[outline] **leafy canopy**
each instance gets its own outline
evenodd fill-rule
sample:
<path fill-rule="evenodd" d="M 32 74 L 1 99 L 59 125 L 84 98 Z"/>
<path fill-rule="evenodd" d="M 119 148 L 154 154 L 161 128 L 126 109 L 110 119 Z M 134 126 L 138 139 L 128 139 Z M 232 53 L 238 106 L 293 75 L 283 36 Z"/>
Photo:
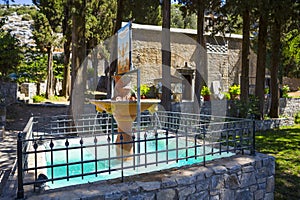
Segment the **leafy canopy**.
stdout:
<path fill-rule="evenodd" d="M 5 18 L 0 21 L 0 77 L 4 78 L 8 76 L 8 74 L 13 72 L 17 69 L 16 68 L 21 61 L 22 57 L 22 53 L 19 40 L 15 37 L 11 35 L 12 34 L 8 31 L 4 31 L 2 28 L 5 22 Z"/>

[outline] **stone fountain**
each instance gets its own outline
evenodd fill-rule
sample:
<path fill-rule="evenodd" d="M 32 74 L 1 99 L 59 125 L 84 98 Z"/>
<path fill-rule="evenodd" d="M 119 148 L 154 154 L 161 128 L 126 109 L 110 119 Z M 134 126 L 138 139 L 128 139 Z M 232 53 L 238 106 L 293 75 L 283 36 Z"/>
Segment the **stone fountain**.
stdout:
<path fill-rule="evenodd" d="M 114 96 L 112 99 L 102 100 L 90 100 L 90 102 L 96 106 L 97 111 L 101 112 L 105 111 L 113 115 L 118 127 L 118 135 L 115 142 L 118 143 L 123 142 L 128 144 L 117 145 L 117 156 L 127 156 L 133 154 L 133 143 L 126 143 L 132 141 L 132 127 L 135 120 L 138 114 L 138 101 L 131 98 L 131 93 L 130 78 L 120 75 L 116 75 L 118 76 L 113 76 L 115 83 Z M 161 100 L 155 99 L 141 99 L 140 102 L 140 112 L 147 110 L 151 113 L 155 112 L 157 105 Z M 131 156 L 123 159 L 126 160 L 131 159 Z M 121 136 L 123 138 L 121 141 Z"/>

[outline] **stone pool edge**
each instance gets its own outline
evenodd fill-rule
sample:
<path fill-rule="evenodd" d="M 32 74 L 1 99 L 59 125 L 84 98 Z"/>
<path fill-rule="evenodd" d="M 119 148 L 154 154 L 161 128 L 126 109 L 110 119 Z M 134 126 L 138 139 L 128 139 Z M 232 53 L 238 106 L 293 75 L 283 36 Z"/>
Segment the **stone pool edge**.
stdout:
<path fill-rule="evenodd" d="M 194 165 L 188 167 L 184 167 L 137 175 L 129 177 L 125 177 L 123 183 L 118 179 L 95 182 L 90 184 L 86 184 L 36 192 L 28 191 L 25 192 L 25 197 L 29 199 L 49 199 L 53 198 L 57 199 L 262 199 L 269 200 L 274 199 L 275 179 L 275 158 L 266 154 L 256 153 L 256 156 L 244 155 L 236 155 L 231 157 L 223 158 L 207 162 L 206 166 Z"/>

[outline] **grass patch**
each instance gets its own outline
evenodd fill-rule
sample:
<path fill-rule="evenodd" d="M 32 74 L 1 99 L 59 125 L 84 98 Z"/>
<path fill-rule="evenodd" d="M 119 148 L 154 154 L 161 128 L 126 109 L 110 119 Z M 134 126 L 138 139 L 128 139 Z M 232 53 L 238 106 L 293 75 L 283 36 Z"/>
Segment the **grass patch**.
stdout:
<path fill-rule="evenodd" d="M 276 160 L 275 188 L 275 199 L 281 200 L 285 199 L 294 200 L 300 200 L 300 124 L 290 127 L 284 127 L 277 129 L 261 132 L 256 132 L 256 147 L 257 151 L 274 156 Z"/>
<path fill-rule="evenodd" d="M 49 99 L 50 101 L 63 102 L 67 101 L 65 97 L 59 96 L 54 96 Z"/>

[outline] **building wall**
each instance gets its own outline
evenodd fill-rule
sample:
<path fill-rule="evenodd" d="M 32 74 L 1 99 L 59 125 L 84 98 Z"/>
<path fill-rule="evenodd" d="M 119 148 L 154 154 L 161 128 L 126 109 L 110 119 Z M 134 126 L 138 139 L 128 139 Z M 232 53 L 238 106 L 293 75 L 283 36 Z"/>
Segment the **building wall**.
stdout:
<path fill-rule="evenodd" d="M 18 88 L 17 83 L 5 82 L 0 81 L 0 104 L 4 104 L 7 105 L 15 103 L 17 99 L 17 90 Z"/>
<path fill-rule="evenodd" d="M 213 44 L 218 44 L 218 41 L 223 41 L 229 49 L 226 53 L 207 52 L 208 64 L 208 72 L 205 78 L 207 81 L 207 85 L 212 88 L 212 81 L 219 81 L 220 85 L 222 91 L 227 91 L 229 86 L 235 83 L 239 84 L 240 82 L 239 78 L 241 70 L 241 54 L 242 38 L 226 37 L 217 37 L 206 36 L 206 41 Z M 136 28 L 133 25 L 132 34 L 133 39 L 132 46 L 132 62 L 135 67 L 141 69 L 141 76 L 142 82 L 149 84 L 154 84 L 153 80 L 161 77 L 161 31 L 157 27 L 152 29 Z M 193 70 L 196 65 L 195 60 L 202 61 L 196 55 L 196 35 L 189 33 L 183 34 L 185 33 L 172 32 L 171 28 L 171 73 L 176 76 L 176 69 L 184 67 L 186 61 Z M 250 74 L 252 74 L 256 67 L 255 64 L 256 60 L 256 56 L 249 56 L 250 62 Z"/>

